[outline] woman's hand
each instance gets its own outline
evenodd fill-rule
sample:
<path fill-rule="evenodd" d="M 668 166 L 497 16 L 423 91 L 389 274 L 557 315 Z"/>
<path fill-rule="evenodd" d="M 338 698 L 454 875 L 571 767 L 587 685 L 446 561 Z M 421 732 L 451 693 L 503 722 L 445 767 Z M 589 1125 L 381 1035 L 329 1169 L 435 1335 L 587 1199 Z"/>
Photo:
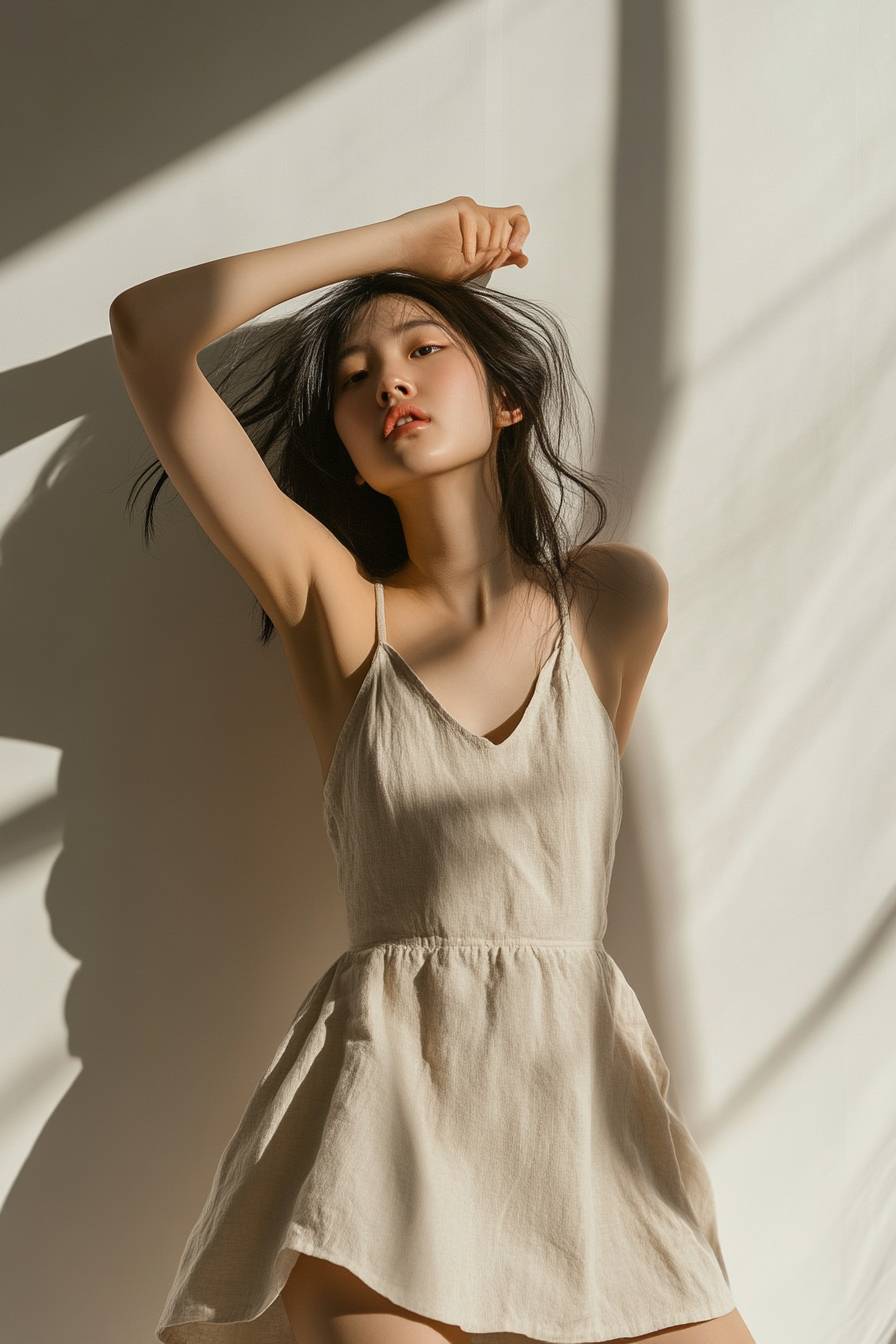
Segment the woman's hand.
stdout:
<path fill-rule="evenodd" d="M 530 231 L 529 221 L 521 206 L 490 207 L 479 204 L 469 196 L 456 196 L 444 202 L 403 213 L 392 220 L 399 232 L 399 254 L 402 268 L 428 278 L 445 281 L 465 282 L 506 265 L 527 266 L 529 259 L 521 250 Z"/>

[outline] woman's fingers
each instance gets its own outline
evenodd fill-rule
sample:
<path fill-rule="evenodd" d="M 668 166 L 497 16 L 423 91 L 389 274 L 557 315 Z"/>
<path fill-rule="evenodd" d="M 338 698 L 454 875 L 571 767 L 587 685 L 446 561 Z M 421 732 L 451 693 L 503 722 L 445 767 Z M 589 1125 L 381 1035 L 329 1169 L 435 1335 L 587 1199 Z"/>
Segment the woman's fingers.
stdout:
<path fill-rule="evenodd" d="M 477 229 L 477 251 L 481 254 L 487 254 L 490 250 L 490 242 L 492 230 L 491 222 L 488 216 L 485 212 L 481 212 Z"/>
<path fill-rule="evenodd" d="M 529 221 L 521 206 L 517 205 L 508 208 L 509 219 L 512 226 L 512 231 L 509 245 L 513 251 L 520 250 L 529 232 Z"/>
<path fill-rule="evenodd" d="M 503 230 L 504 220 L 501 212 L 495 211 L 492 216 L 490 223 L 490 227 L 487 248 L 490 254 L 495 254 L 500 251 L 501 245 L 501 237 Z"/>
<path fill-rule="evenodd" d="M 513 227 L 508 246 L 515 252 L 521 250 L 530 231 L 528 218 L 522 210 L 517 207 L 513 207 L 514 212 L 511 221 Z"/>
<path fill-rule="evenodd" d="M 476 224 L 475 219 L 468 211 L 460 210 L 460 222 L 462 241 L 462 250 L 465 263 L 469 265 L 474 262 L 477 249 L 476 236 Z"/>
<path fill-rule="evenodd" d="M 529 262 L 522 249 L 530 231 L 529 221 L 521 206 L 515 205 L 503 208 L 489 209 L 480 207 L 472 210 L 462 208 L 460 215 L 463 257 L 467 265 L 473 265 L 482 257 L 486 263 L 477 275 L 510 263 L 523 267 Z"/>

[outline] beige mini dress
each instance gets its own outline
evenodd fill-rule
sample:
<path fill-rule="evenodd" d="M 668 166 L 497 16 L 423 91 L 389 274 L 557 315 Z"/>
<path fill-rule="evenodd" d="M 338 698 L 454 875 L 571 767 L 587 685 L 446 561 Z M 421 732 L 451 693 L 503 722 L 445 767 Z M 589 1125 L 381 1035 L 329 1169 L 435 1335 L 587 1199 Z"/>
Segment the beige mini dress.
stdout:
<path fill-rule="evenodd" d="M 514 731 L 498 745 L 460 725 L 387 641 L 382 584 L 375 584 L 376 650 L 337 741 L 323 790 L 324 819 L 349 920 L 349 946 L 309 989 L 219 1161 L 206 1202 L 188 1239 L 156 1331 L 163 1344 L 295 1344 L 280 1293 L 301 1252 L 342 1264 L 398 1306 L 466 1329 L 478 1344 L 509 1344 L 509 1339 L 589 1344 L 723 1315 L 735 1307 L 720 1246 L 711 1181 L 691 1134 L 667 1100 L 670 1073 L 634 991 L 604 947 L 608 892 L 623 804 L 616 731 L 579 655 L 563 598 L 559 634 Z"/>

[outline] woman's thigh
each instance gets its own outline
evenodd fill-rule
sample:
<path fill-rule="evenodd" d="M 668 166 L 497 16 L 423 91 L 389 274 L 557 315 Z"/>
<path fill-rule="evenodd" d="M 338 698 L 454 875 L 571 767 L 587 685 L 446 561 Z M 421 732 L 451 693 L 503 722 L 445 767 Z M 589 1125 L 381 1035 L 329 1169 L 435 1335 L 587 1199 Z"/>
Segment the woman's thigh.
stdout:
<path fill-rule="evenodd" d="M 737 1309 L 722 1316 L 695 1323 L 676 1326 L 642 1335 L 623 1337 L 603 1344 L 634 1344 L 638 1341 L 667 1341 L 671 1344 L 757 1344 Z"/>
<path fill-rule="evenodd" d="M 297 1344 L 446 1344 L 469 1344 L 470 1335 L 455 1325 L 432 1320 L 397 1305 L 342 1266 L 317 1257 L 301 1254 L 282 1291 L 283 1301 Z"/>
<path fill-rule="evenodd" d="M 297 1344 L 394 1344 L 469 1344 L 471 1336 L 456 1325 L 433 1320 L 398 1306 L 342 1266 L 318 1257 L 301 1254 L 281 1294 Z M 635 1336 L 628 1336 L 599 1344 L 635 1344 L 639 1341 L 666 1341 L 670 1344 L 757 1344 L 738 1311 L 733 1311 L 723 1316 Z"/>

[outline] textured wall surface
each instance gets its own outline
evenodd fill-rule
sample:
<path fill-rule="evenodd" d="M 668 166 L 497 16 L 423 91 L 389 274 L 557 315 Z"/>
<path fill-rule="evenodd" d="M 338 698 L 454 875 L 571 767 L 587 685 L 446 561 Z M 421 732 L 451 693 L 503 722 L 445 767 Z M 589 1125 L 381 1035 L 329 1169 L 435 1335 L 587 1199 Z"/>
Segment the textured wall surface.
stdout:
<path fill-rule="evenodd" d="M 346 943 L 345 924 L 321 821 L 318 766 L 279 644 L 257 645 L 254 599 L 167 486 L 150 549 L 124 508 L 130 483 L 152 456 L 114 364 L 107 314 L 113 295 L 155 273 L 379 219 L 462 192 L 490 205 L 522 203 L 530 217 L 529 267 L 500 271 L 491 284 L 546 302 L 563 320 L 596 417 L 589 462 L 613 484 L 611 538 L 651 550 L 670 577 L 670 618 L 623 761 L 626 805 L 611 899 L 608 945 L 639 994 L 673 1072 L 673 1093 L 711 1169 L 735 1300 L 760 1344 L 884 1344 L 893 1337 L 896 1257 L 894 998 L 894 593 L 896 273 L 896 25 L 886 0 L 549 4 L 532 1 L 238 6 L 20 9 L 5 83 L 6 188 L 1 243 L 0 676 L 0 1144 L 2 1297 L 12 1339 L 98 1344 L 149 1338 L 179 1252 L 247 1096 L 311 982 Z"/>

